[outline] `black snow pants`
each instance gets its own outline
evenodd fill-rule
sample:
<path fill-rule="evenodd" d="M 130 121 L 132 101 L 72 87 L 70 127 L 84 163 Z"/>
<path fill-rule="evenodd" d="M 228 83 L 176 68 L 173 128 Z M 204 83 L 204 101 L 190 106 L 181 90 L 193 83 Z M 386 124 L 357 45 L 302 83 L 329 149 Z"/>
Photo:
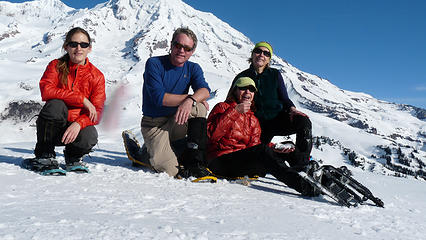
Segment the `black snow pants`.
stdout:
<path fill-rule="evenodd" d="M 290 187 L 301 193 L 302 189 L 302 183 L 303 179 L 299 176 L 296 170 L 288 166 L 284 163 L 285 159 L 276 154 L 271 148 L 264 144 L 260 144 L 255 146 L 220 156 L 219 157 L 209 161 L 208 167 L 215 175 L 227 178 L 232 178 L 248 176 L 250 177 L 257 176 L 263 176 L 268 173 L 274 176 L 278 180 Z"/>
<path fill-rule="evenodd" d="M 36 122 L 37 128 L 37 141 L 34 153 L 35 153 L 36 157 L 40 157 L 45 154 L 56 155 L 54 150 L 55 146 L 65 146 L 61 141 L 63 134 L 71 123 L 67 121 L 68 117 L 68 108 L 62 100 L 53 99 L 46 102 L 41 111 Z M 89 153 L 93 147 L 97 144 L 98 134 L 96 128 L 93 126 L 89 126 L 80 130 L 80 131 L 75 141 L 66 145 L 64 152 L 66 159 L 73 159 L 77 160 L 84 155 Z"/>
<path fill-rule="evenodd" d="M 297 115 L 294 116 L 293 121 L 291 121 L 289 113 L 285 111 L 281 111 L 275 118 L 269 120 L 259 119 L 262 131 L 261 136 L 261 143 L 267 144 L 271 141 L 274 136 L 285 136 L 293 134 L 296 134 L 296 149 L 297 157 L 292 160 L 292 164 L 302 166 L 307 164 L 310 160 L 310 155 L 312 148 L 312 124 L 309 118 L 303 116 Z"/>

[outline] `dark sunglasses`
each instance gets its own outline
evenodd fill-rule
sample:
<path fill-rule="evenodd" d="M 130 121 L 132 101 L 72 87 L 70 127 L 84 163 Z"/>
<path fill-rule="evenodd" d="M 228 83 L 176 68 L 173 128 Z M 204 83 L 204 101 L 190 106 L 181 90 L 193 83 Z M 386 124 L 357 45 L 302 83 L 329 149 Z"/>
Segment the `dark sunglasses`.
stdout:
<path fill-rule="evenodd" d="M 253 93 L 257 90 L 252 86 L 246 86 L 244 87 L 238 87 L 239 90 L 242 91 L 248 90 Z"/>
<path fill-rule="evenodd" d="M 66 45 L 72 48 L 76 48 L 79 44 L 81 48 L 88 48 L 90 45 L 90 43 L 84 42 L 79 42 L 81 43 L 72 41 L 70 42 Z"/>
<path fill-rule="evenodd" d="M 193 47 L 191 47 L 181 44 L 176 41 L 175 41 L 171 44 L 178 49 L 182 49 L 183 48 L 185 52 L 189 52 L 193 50 Z"/>
<path fill-rule="evenodd" d="M 267 57 L 271 57 L 271 53 L 269 51 L 265 51 L 259 48 L 255 48 L 253 51 L 254 53 L 259 54 L 263 53 L 263 55 Z"/>

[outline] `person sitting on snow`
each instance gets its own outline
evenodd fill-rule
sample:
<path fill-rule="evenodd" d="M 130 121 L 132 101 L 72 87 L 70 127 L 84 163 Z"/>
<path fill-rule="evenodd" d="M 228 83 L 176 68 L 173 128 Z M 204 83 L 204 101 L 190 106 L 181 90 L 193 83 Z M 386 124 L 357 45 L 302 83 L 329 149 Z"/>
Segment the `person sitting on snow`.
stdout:
<path fill-rule="evenodd" d="M 258 176 L 263 176 L 269 173 L 282 182 L 304 195 L 309 196 L 316 196 L 320 193 L 317 191 L 299 175 L 297 170 L 287 166 L 284 162 L 295 157 L 294 148 L 287 154 L 275 152 L 270 144 L 261 143 L 261 129 L 259 121 L 253 112 L 254 106 L 253 100 L 257 89 L 253 80 L 248 77 L 242 77 L 235 80 L 229 91 L 226 100 L 215 105 L 208 117 L 207 122 L 208 148 L 208 168 L 215 176 L 227 178 L 237 178 L 247 176 L 251 177 Z"/>
<path fill-rule="evenodd" d="M 148 160 L 145 164 L 160 172 L 165 172 L 171 176 L 186 178 L 190 176 L 199 177 L 209 174 L 205 169 L 205 148 L 207 139 L 206 132 L 206 118 L 208 107 L 206 100 L 209 96 L 210 90 L 200 66 L 196 63 L 188 61 L 197 47 L 197 38 L 193 31 L 187 28 L 178 28 L 174 33 L 172 38 L 170 54 L 162 56 L 152 57 L 147 60 L 144 73 L 143 96 L 141 130 L 148 156 Z M 185 138 L 187 134 L 187 144 L 182 158 L 178 158 L 171 144 L 174 141 Z M 192 95 L 188 94 L 189 86 L 195 91 Z"/>

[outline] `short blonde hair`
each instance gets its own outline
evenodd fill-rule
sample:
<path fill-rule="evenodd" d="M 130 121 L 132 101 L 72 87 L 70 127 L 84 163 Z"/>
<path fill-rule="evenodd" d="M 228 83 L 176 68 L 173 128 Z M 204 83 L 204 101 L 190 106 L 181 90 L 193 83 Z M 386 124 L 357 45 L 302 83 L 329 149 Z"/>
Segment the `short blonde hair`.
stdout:
<path fill-rule="evenodd" d="M 172 43 L 173 43 L 179 34 L 184 34 L 186 35 L 193 40 L 194 46 L 193 44 L 192 50 L 195 50 L 197 46 L 197 42 L 198 42 L 197 38 L 194 32 L 187 27 L 182 27 L 177 29 L 176 29 L 174 33 L 173 34 L 172 39 Z"/>

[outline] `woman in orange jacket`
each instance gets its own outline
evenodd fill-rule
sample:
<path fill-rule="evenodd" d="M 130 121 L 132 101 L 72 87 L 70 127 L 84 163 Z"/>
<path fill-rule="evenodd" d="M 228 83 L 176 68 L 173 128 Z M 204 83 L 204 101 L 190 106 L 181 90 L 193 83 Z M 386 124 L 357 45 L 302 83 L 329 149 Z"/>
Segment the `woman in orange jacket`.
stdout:
<path fill-rule="evenodd" d="M 218 103 L 212 110 L 209 115 L 207 120 L 208 150 L 208 167 L 214 175 L 227 178 L 234 178 L 248 176 L 263 176 L 269 173 L 288 186 L 305 195 L 310 196 L 314 196 L 318 194 L 298 173 L 296 169 L 287 166 L 284 162 L 291 159 L 294 149 L 289 150 L 289 155 L 276 153 L 271 147 L 260 142 L 261 132 L 259 121 L 254 115 L 253 110 L 253 101 L 254 95 L 257 89 L 253 80 L 248 77 L 241 77 L 236 80 L 228 93 L 226 101 Z"/>
<path fill-rule="evenodd" d="M 69 31 L 62 46 L 66 54 L 60 58 L 54 60 L 49 63 L 39 83 L 42 99 L 46 103 L 38 116 L 37 122 L 37 143 L 34 151 L 36 158 L 34 159 L 35 163 L 57 165 L 56 155 L 54 150 L 55 146 L 65 146 L 64 154 L 67 170 L 79 169 L 83 166 L 82 159 L 84 155 L 89 153 L 93 147 L 97 142 L 98 135 L 94 125 L 98 124 L 100 119 L 106 97 L 105 92 L 105 80 L 103 74 L 94 65 L 90 63 L 87 56 L 92 50 L 91 39 L 87 31 L 81 28 L 77 27 Z"/>

